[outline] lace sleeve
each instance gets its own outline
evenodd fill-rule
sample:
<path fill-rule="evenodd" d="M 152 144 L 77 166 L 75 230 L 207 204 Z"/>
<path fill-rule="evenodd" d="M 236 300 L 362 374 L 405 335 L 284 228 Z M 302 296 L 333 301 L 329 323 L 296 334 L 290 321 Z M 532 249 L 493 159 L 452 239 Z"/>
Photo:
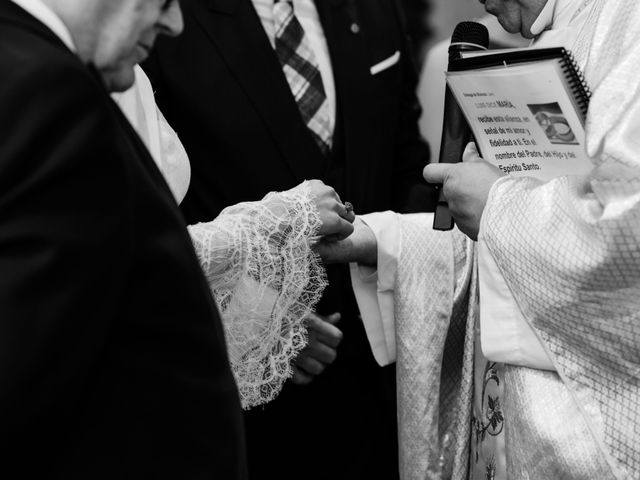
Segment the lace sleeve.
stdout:
<path fill-rule="evenodd" d="M 268 402 L 277 396 L 287 378 L 292 375 L 291 361 L 306 344 L 306 330 L 303 320 L 313 309 L 326 285 L 325 273 L 318 257 L 311 248 L 313 236 L 317 234 L 322 223 L 311 197 L 309 186 L 306 182 L 295 189 L 279 193 L 271 193 L 259 202 L 242 203 L 225 209 L 214 221 L 190 226 L 189 230 L 197 253 L 221 313 L 226 335 L 231 365 L 240 393 L 242 404 L 245 409 Z"/>

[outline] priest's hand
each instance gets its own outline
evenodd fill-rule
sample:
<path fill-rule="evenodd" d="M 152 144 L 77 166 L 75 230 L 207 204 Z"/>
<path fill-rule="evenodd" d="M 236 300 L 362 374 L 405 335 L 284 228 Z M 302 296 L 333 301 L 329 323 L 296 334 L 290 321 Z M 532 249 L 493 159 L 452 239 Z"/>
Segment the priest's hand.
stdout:
<path fill-rule="evenodd" d="M 474 142 L 468 144 L 463 155 L 463 162 L 454 164 L 430 164 L 425 167 L 423 173 L 424 177 L 429 183 L 442 184 L 443 192 L 453 217 L 459 229 L 473 240 L 477 239 L 481 218 L 492 186 L 497 179 L 504 175 L 502 171 L 493 165 L 483 160 L 479 155 Z"/>

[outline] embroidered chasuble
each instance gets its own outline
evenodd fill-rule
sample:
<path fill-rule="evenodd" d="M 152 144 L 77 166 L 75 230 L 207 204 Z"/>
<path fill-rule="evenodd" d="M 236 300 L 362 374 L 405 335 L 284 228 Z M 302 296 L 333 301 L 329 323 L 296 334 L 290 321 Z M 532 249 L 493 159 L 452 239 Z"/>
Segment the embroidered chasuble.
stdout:
<path fill-rule="evenodd" d="M 545 183 L 531 178 L 502 177 L 492 187 L 479 230 L 517 303 L 553 363 L 555 372 L 491 362 L 475 347 L 478 321 L 476 246 L 459 232 L 433 232 L 431 215 L 405 217 L 400 220 L 401 245 L 395 289 L 400 456 L 402 479 L 531 479 L 640 479 L 640 78 L 640 3 L 635 0 L 577 2 L 577 6 L 589 9 L 589 17 L 576 42 L 574 51 L 593 93 L 586 125 L 586 148 L 595 168 L 587 177 L 560 177 Z"/>

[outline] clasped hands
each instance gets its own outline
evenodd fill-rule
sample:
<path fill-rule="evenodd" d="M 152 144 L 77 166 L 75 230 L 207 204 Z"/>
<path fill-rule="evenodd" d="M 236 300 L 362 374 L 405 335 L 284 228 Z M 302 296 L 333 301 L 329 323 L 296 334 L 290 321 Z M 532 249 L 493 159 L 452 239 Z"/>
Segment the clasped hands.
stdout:
<path fill-rule="evenodd" d="M 325 262 L 338 263 L 338 256 L 345 257 L 356 255 L 356 248 L 359 255 L 369 249 L 369 260 L 375 264 L 376 256 L 376 248 L 375 237 L 362 221 L 357 219 L 353 211 L 342 202 L 334 189 L 315 179 L 309 182 L 316 208 L 322 222 L 319 232 L 320 237 L 314 247 Z M 342 339 L 343 333 L 336 325 L 342 316 L 338 311 L 328 315 L 312 314 L 305 320 L 308 333 L 308 344 L 294 360 L 293 384 L 304 385 L 311 383 L 315 377 L 321 374 L 337 358 L 337 349 Z M 362 235 L 370 234 L 367 238 L 369 242 L 364 241 Z"/>
<path fill-rule="evenodd" d="M 473 141 L 467 147 L 463 155 L 463 162 L 455 164 L 431 164 L 424 167 L 423 176 L 429 183 L 442 184 L 443 192 L 458 228 L 473 240 L 477 240 L 481 218 L 492 186 L 504 174 L 497 168 L 480 157 Z M 354 262 L 364 265 L 377 266 L 377 242 L 374 234 L 367 224 L 346 209 L 333 189 L 318 181 L 312 181 L 312 190 L 315 194 L 316 205 L 323 223 L 319 233 L 323 238 L 314 246 L 325 264 Z M 309 343 L 295 361 L 293 382 L 299 384 L 308 384 L 336 359 L 338 345 L 342 338 L 342 333 L 335 324 L 340 318 L 339 312 L 326 316 L 314 314 L 308 319 Z"/>
<path fill-rule="evenodd" d="M 429 164 L 424 168 L 423 175 L 428 182 L 442 185 L 442 189 L 458 228 L 473 240 L 477 240 L 481 217 L 488 198 L 489 191 L 496 180 L 504 175 L 500 170 L 480 157 L 473 141 L 465 149 L 462 163 L 450 164 Z M 377 263 L 377 241 L 371 229 L 360 218 L 356 218 L 353 224 L 353 232 L 350 236 L 335 242 L 323 241 L 319 242 L 316 249 L 326 264 L 352 262 L 375 267 Z"/>
<path fill-rule="evenodd" d="M 319 375 L 337 358 L 337 349 L 342 339 L 342 332 L 336 325 L 342 316 L 338 311 L 329 315 L 322 315 L 314 312 L 305 319 L 308 335 L 308 343 L 294 361 L 292 382 L 299 385 L 305 385 L 311 383 L 315 376 Z M 321 221 L 321 226 L 318 232 L 319 238 L 316 245 L 340 242 L 347 238 L 353 233 L 354 227 L 355 214 L 343 203 L 335 190 L 318 180 L 312 180 L 308 182 L 313 200 Z"/>
<path fill-rule="evenodd" d="M 317 180 L 311 180 L 309 184 L 322 224 L 318 233 L 320 237 L 314 247 L 325 263 L 332 263 L 356 261 L 367 262 L 374 266 L 377 258 L 377 246 L 375 237 L 366 224 L 356 217 L 354 213 L 342 203 L 334 189 Z M 308 333 L 308 344 L 294 360 L 294 374 L 292 380 L 294 384 L 303 385 L 311 383 L 315 377 L 321 374 L 337 358 L 337 349 L 342 339 L 342 332 L 336 324 L 342 316 L 338 311 L 328 315 L 312 314 L 305 320 Z"/>

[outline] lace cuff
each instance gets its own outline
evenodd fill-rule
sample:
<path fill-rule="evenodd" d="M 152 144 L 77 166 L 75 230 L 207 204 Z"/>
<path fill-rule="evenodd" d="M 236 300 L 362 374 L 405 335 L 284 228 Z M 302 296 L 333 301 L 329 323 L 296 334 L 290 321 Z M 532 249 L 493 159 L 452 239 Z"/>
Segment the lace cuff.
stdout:
<path fill-rule="evenodd" d="M 279 193 L 271 193 L 258 202 L 241 203 L 227 208 L 213 221 L 190 226 L 189 230 L 197 253 L 221 313 L 227 341 L 231 365 L 240 394 L 243 408 L 247 409 L 270 401 L 276 397 L 285 382 L 292 374 L 291 361 L 307 343 L 304 320 L 313 310 L 327 284 L 325 272 L 318 256 L 312 249 L 313 238 L 319 231 L 321 224 L 308 184 L 304 183 L 294 189 Z"/>

